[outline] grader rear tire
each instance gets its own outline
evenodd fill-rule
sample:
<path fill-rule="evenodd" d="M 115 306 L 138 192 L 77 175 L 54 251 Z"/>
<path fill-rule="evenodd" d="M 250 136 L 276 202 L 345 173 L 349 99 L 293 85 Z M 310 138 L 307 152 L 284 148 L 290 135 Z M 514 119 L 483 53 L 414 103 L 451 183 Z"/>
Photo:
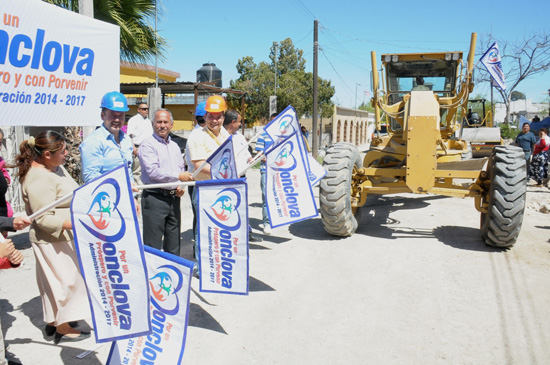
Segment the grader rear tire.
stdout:
<path fill-rule="evenodd" d="M 336 143 L 328 149 L 324 159 L 323 165 L 328 174 L 320 181 L 320 207 L 322 220 L 325 230 L 330 234 L 343 237 L 351 236 L 356 231 L 358 223 L 356 218 L 360 217 L 360 208 L 357 208 L 354 215 L 352 204 L 351 189 L 352 175 L 354 166 L 359 168 L 363 165 L 358 151 L 356 147 L 349 143 Z"/>
<path fill-rule="evenodd" d="M 503 248 L 512 247 L 516 242 L 521 229 L 526 199 L 526 166 L 524 153 L 519 147 L 511 146 L 495 146 L 490 157 L 488 168 L 491 184 L 488 195 L 483 198 L 488 204 L 488 213 L 481 213 L 481 230 L 482 238 L 487 245 Z"/>

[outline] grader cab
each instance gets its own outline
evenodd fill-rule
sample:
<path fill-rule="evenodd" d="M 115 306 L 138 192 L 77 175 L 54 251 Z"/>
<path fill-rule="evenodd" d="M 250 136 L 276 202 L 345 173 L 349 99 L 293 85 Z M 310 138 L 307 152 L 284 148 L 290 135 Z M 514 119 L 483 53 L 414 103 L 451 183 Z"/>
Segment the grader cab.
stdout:
<path fill-rule="evenodd" d="M 391 194 L 400 193 L 435 194 L 453 197 L 473 197 L 475 207 L 481 214 L 481 237 L 486 244 L 499 247 L 512 247 L 516 241 L 522 224 L 526 192 L 526 166 L 523 151 L 516 146 L 495 146 L 488 158 L 472 159 L 469 143 L 461 138 L 462 119 L 458 115 L 465 115 L 469 95 L 473 90 L 473 74 L 476 33 L 472 34 L 468 59 L 464 62 L 462 52 L 395 54 L 382 55 L 382 80 L 379 80 L 375 52 L 371 53 L 373 73 L 373 100 L 377 130 L 381 127 L 381 112 L 385 115 L 388 134 L 374 138 L 370 149 L 362 160 L 356 146 L 348 143 L 337 143 L 328 148 L 324 161 L 327 174 L 320 184 L 320 204 L 322 220 L 326 231 L 334 236 L 349 236 L 355 233 L 360 219 L 360 214 L 369 194 Z"/>

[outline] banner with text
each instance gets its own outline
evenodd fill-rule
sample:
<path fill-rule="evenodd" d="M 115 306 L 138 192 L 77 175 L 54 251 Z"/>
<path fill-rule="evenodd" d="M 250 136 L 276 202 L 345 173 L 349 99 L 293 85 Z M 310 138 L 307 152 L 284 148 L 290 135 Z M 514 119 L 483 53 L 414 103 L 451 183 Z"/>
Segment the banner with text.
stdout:
<path fill-rule="evenodd" d="M 248 245 L 248 208 L 246 179 L 196 181 L 197 194 L 198 232 L 199 232 L 198 249 L 200 280 L 200 291 L 247 295 L 248 291 L 249 258 Z"/>
<path fill-rule="evenodd" d="M 119 90 L 120 76 L 120 39 L 120 30 L 117 26 L 69 11 L 39 0 L 2 0 L 3 21 L 0 26 L 0 104 L 3 112 L 0 116 L 0 125 L 51 126 L 95 126 L 100 124 L 99 107 L 102 96 L 109 91 Z"/>
<path fill-rule="evenodd" d="M 145 246 L 145 254 L 147 269 L 149 275 L 150 297 L 151 304 L 150 308 L 152 333 L 149 335 L 113 342 L 107 363 L 111 365 L 142 364 L 180 364 L 184 353 L 189 313 L 190 292 L 192 273 L 194 262 Z"/>
<path fill-rule="evenodd" d="M 284 142 L 274 146 L 266 152 L 266 202 L 271 226 L 275 227 L 296 222 L 317 216 L 318 212 L 310 182 L 308 177 L 308 173 L 303 152 L 300 146 L 303 142 L 301 132 L 297 131 L 291 137 L 286 138 Z"/>
<path fill-rule="evenodd" d="M 149 289 L 142 242 L 127 168 L 122 165 L 115 169 L 88 183 L 75 190 L 71 206 L 72 222 L 76 248 L 81 272 L 87 287 L 96 341 L 103 342 L 134 337 L 150 333 Z"/>

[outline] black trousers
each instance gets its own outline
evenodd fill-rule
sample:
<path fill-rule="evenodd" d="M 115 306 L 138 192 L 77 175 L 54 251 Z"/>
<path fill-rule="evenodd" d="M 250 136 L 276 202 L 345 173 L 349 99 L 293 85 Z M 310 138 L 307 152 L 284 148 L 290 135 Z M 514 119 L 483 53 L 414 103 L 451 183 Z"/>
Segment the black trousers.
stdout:
<path fill-rule="evenodd" d="M 143 243 L 148 246 L 179 256 L 181 243 L 181 221 L 180 198 L 167 193 L 163 194 L 150 192 L 144 189 L 141 203 L 142 207 L 143 227 Z"/>

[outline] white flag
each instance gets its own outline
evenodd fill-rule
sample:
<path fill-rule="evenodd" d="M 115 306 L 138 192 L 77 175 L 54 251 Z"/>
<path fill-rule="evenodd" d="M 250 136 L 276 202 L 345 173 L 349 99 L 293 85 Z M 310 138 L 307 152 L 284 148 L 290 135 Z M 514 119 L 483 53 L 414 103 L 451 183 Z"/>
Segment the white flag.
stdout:
<path fill-rule="evenodd" d="M 271 225 L 273 228 L 283 225 L 293 223 L 317 216 L 318 212 L 308 175 L 308 171 L 305 162 L 307 158 L 303 153 L 300 147 L 302 136 L 300 130 L 288 138 L 283 142 L 266 152 L 266 201 Z"/>
<path fill-rule="evenodd" d="M 247 188 L 246 179 L 241 179 L 197 181 L 195 187 L 197 194 L 197 214 L 198 222 L 197 229 L 200 233 L 198 239 L 198 259 L 200 275 L 200 291 L 231 294 L 248 295 L 249 260 L 248 245 L 248 211 Z"/>
<path fill-rule="evenodd" d="M 151 304 L 150 309 L 152 334 L 145 336 L 113 342 L 107 363 L 108 365 L 131 364 L 181 364 L 185 346 L 189 313 L 189 302 L 193 262 L 146 246 L 145 253 L 149 276 L 150 296 Z"/>
<path fill-rule="evenodd" d="M 75 190 L 71 206 L 73 231 L 80 267 L 88 292 L 97 343 L 140 336 L 151 332 L 149 305 L 149 289 L 142 241 L 131 189 L 128 170 L 124 164 L 95 179 Z"/>
<path fill-rule="evenodd" d="M 500 54 L 497 42 L 494 42 L 481 58 L 480 61 L 484 66 L 492 77 L 494 82 L 500 88 L 504 91 L 506 88 L 505 78 L 504 73 L 502 67 Z"/>

